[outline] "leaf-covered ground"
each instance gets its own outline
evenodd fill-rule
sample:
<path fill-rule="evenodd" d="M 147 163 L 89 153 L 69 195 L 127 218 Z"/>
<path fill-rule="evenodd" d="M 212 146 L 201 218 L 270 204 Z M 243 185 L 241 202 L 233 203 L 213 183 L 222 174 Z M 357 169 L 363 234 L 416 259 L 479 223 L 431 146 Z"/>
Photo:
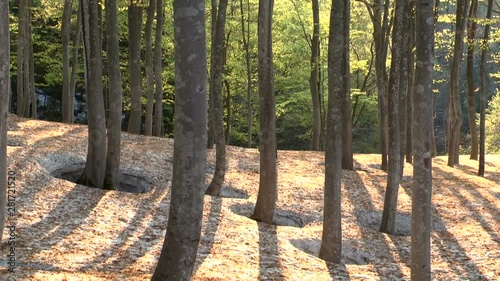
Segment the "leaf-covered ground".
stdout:
<path fill-rule="evenodd" d="M 118 191 L 105 191 L 78 185 L 51 176 L 65 170 L 81 167 L 85 160 L 87 146 L 86 127 L 22 119 L 10 114 L 9 127 L 8 168 L 16 174 L 15 214 L 6 223 L 15 225 L 14 237 L 6 228 L 1 247 L 0 280 L 148 280 L 153 272 L 163 241 L 168 214 L 172 165 L 172 140 L 123 134 L 122 171 L 128 175 L 142 177 L 146 183 L 152 183 L 152 190 L 142 195 Z M 248 218 L 253 209 L 258 189 L 259 167 L 257 150 L 228 147 L 229 167 L 221 199 L 205 196 L 203 227 L 193 280 L 409 280 L 410 236 L 412 167 L 407 163 L 399 194 L 398 237 L 377 232 L 383 202 L 386 174 L 379 169 L 380 155 L 355 155 L 355 171 L 343 171 L 342 211 L 343 225 L 343 265 L 332 266 L 317 258 L 322 228 L 324 157 L 320 152 L 278 151 L 279 195 L 275 221 L 283 226 L 275 226 L 258 223 Z M 486 178 L 476 177 L 477 163 L 462 155 L 460 167 L 452 168 L 446 167 L 446 158 L 438 157 L 433 161 L 432 248 L 432 271 L 434 280 L 500 280 L 500 156 L 487 155 Z M 12 236 L 16 243 L 16 263 L 14 273 L 9 273 L 6 256 L 11 253 L 6 243 Z M 207 184 L 214 170 L 214 151 L 208 151 Z"/>

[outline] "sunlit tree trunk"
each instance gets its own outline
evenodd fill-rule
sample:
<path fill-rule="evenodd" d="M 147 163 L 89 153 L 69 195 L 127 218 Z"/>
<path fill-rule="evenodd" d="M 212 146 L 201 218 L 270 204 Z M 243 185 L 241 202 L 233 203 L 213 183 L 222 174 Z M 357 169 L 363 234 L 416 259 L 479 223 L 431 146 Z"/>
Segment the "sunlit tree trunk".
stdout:
<path fill-rule="evenodd" d="M 247 114 L 247 122 L 248 126 L 247 135 L 247 147 L 252 147 L 253 143 L 252 139 L 253 137 L 252 133 L 253 123 L 253 116 L 251 95 L 252 91 L 251 70 L 250 56 L 249 43 L 250 32 L 249 31 L 250 15 L 250 11 L 249 0 L 247 0 L 247 18 L 245 21 L 243 5 L 243 0 L 240 0 L 240 8 L 243 46 L 245 50 L 245 57 L 246 69 L 247 81 L 246 94 L 247 102 L 246 100 Z M 245 29 L 245 25 L 248 27 Z"/>
<path fill-rule="evenodd" d="M 92 187 L 103 188 L 106 165 L 106 135 L 103 94 L 102 71 L 102 48 L 98 20 L 98 0 L 81 0 L 80 4 L 82 8 L 82 26 L 83 30 L 86 80 L 85 82 L 88 113 L 88 143 L 87 158 L 83 174 L 77 182 L 81 184 Z"/>
<path fill-rule="evenodd" d="M 413 146 L 414 157 L 413 168 L 411 237 L 411 281 L 431 280 L 430 248 L 432 176 L 432 153 L 431 148 L 432 112 L 433 100 L 432 85 L 433 81 L 432 76 L 434 59 L 433 48 L 434 44 L 433 13 L 433 0 L 416 0 L 416 59 L 415 82 L 415 90 L 413 99 L 414 109 L 413 135 L 414 139 Z"/>
<path fill-rule="evenodd" d="M 311 57 L 310 61 L 311 65 L 311 69 L 309 81 L 309 87 L 311 92 L 313 115 L 313 123 L 312 146 L 312 150 L 320 150 L 321 121 L 321 117 L 320 98 L 318 84 L 319 86 L 319 55 L 320 49 L 319 32 L 320 28 L 319 15 L 319 4 L 318 0 L 312 0 L 313 28 L 313 34 L 311 42 Z"/>
<path fill-rule="evenodd" d="M 119 47 L 119 37 L 118 26 L 117 5 L 116 0 L 106 0 L 105 4 L 106 20 L 106 50 L 108 58 L 107 65 L 109 93 L 109 112 L 107 132 L 108 141 L 108 145 L 106 161 L 106 168 L 104 184 L 104 188 L 109 189 L 116 189 L 119 179 L 121 140 L 122 99 L 120 66 Z"/>
<path fill-rule="evenodd" d="M 469 4 L 469 0 L 457 0 L 456 24 L 453 57 L 451 64 L 450 77 L 450 86 L 448 110 L 448 166 L 452 167 L 459 164 L 459 153 L 461 132 L 461 128 L 463 121 L 463 116 L 460 101 L 460 81 L 464 42 L 463 42 L 467 18 L 467 12 Z"/>
<path fill-rule="evenodd" d="M 488 53 L 488 47 L 487 43 L 489 38 L 490 24 L 488 23 L 485 27 L 482 43 L 482 47 L 480 67 L 480 83 L 481 81 L 480 90 L 480 140 L 479 163 L 478 176 L 484 176 L 485 168 L 485 111 L 487 99 L 486 96 L 486 70 L 485 70 L 487 51 Z M 492 16 L 493 0 L 488 0 L 487 19 L 491 20 Z"/>
<path fill-rule="evenodd" d="M 225 175 L 226 167 L 226 149 L 224 131 L 223 108 L 223 91 L 222 78 L 224 53 L 225 43 L 224 45 L 225 31 L 226 13 L 228 0 L 219 0 L 218 14 L 216 22 L 216 27 L 212 52 L 212 61 L 210 83 L 210 96 L 213 100 L 213 108 L 215 136 L 216 150 L 216 165 L 214 175 L 210 184 L 205 193 L 206 195 L 218 196 L 222 187 Z"/>
<path fill-rule="evenodd" d="M 259 190 L 256 205 L 253 213 L 252 218 L 258 221 L 266 223 L 272 223 L 277 199 L 277 183 L 276 152 L 276 120 L 274 91 L 273 68 L 272 41 L 272 17 L 274 0 L 259 0 L 258 27 L 258 58 L 259 64 L 258 68 L 259 86 L 260 124 L 259 150 L 260 152 L 260 173 Z"/>
<path fill-rule="evenodd" d="M 341 260 L 342 244 L 341 209 L 341 188 L 342 166 L 342 146 L 343 116 L 343 103 L 347 86 L 346 81 L 348 74 L 347 64 L 345 61 L 348 57 L 348 33 L 344 32 L 349 28 L 349 0 L 334 0 L 332 4 L 330 19 L 328 50 L 328 94 L 327 133 L 325 147 L 325 171 L 324 204 L 323 226 L 321 246 L 319 256 L 321 259 L 338 264 Z"/>
<path fill-rule="evenodd" d="M 131 0 L 130 4 L 128 7 L 128 26 L 129 58 L 129 70 L 130 74 L 129 78 L 130 84 L 130 102 L 131 106 L 127 132 L 135 134 L 140 134 L 141 128 L 141 114 L 142 116 L 141 108 L 142 86 L 141 59 L 141 41 L 142 19 L 142 12 L 143 8 L 137 0 Z"/>
<path fill-rule="evenodd" d="M 152 135 L 153 118 L 154 96 L 154 79 L 153 56 L 152 40 L 153 22 L 156 9 L 156 0 L 150 0 L 149 5 L 147 9 L 147 17 L 145 31 L 145 64 L 146 76 L 147 98 L 146 110 L 145 127 L 145 135 L 150 136 Z"/>
<path fill-rule="evenodd" d="M 401 155 L 400 130 L 400 108 L 399 104 L 401 92 L 400 83 L 401 76 L 400 72 L 403 71 L 401 62 L 403 55 L 403 44 L 407 43 L 403 41 L 403 29 L 405 25 L 404 20 L 406 18 L 405 13 L 407 13 L 406 7 L 408 6 L 407 0 L 396 0 L 395 16 L 394 23 L 394 28 L 392 36 L 392 47 L 388 102 L 389 140 L 389 145 L 387 181 L 387 185 L 381 224 L 380 231 L 390 234 L 395 234 L 396 230 L 396 224 L 397 202 L 399 186 L 401 175 L 401 164 L 400 159 Z"/>
<path fill-rule="evenodd" d="M 172 280 L 190 280 L 195 262 L 200 236 L 204 202 L 206 149 L 207 141 L 207 97 L 206 93 L 207 81 L 205 18 L 205 0 L 174 0 L 174 32 L 176 85 L 175 106 L 176 104 L 175 117 L 174 156 L 171 195 L 171 200 L 166 235 L 159 260 L 151 280 L 155 281 Z"/>
<path fill-rule="evenodd" d="M 476 124 L 475 115 L 475 94 L 474 71 L 474 61 L 475 39 L 476 34 L 477 24 L 475 20 L 477 13 L 478 4 L 478 0 L 471 0 L 471 3 L 469 13 L 469 19 L 467 23 L 467 44 L 468 42 L 467 51 L 467 78 L 468 100 L 468 117 L 471 140 L 471 144 L 470 159 L 478 160 L 478 132 Z"/>
<path fill-rule="evenodd" d="M 153 128 L 153 136 L 162 136 L 163 118 L 163 98 L 162 59 L 162 41 L 163 35 L 164 13 L 164 9 L 163 0 L 157 0 L 157 16 L 155 34 L 154 62 L 155 91 L 154 119 Z"/>
<path fill-rule="evenodd" d="M 0 0 L 0 46 L 5 46 L 0 49 L 0 211 L 0 241 L 2 241 L 4 226 L 6 212 L 7 188 L 7 114 L 9 105 L 10 91 L 10 48 L 9 13 L 9 0 Z"/>

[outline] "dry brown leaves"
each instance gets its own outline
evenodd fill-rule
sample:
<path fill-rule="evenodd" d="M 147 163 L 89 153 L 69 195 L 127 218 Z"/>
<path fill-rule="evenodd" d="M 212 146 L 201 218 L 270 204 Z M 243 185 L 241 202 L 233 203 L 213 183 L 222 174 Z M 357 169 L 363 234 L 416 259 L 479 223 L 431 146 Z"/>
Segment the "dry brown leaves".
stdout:
<path fill-rule="evenodd" d="M 27 120 L 9 115 L 9 168 L 17 173 L 16 222 L 16 272 L 8 275 L 6 261 L 0 261 L 0 278 L 15 280 L 148 280 L 153 272 L 163 241 L 168 214 L 172 165 L 172 140 L 123 134 L 122 168 L 138 172 L 153 183 L 154 190 L 146 194 L 134 194 L 89 188 L 51 177 L 50 172 L 67 165 L 84 161 L 87 147 L 85 126 Z M 283 224 L 297 224 L 303 227 L 265 225 L 247 218 L 252 212 L 258 189 L 259 167 L 257 150 L 228 147 L 229 166 L 222 198 L 205 197 L 204 216 L 199 250 L 192 280 L 410 280 L 410 236 L 390 236 L 376 231 L 382 208 L 386 175 L 379 168 L 379 155 L 355 155 L 355 171 L 343 171 L 343 265 L 332 266 L 315 257 L 319 251 L 322 226 L 324 171 L 324 158 L 321 152 L 278 151 L 279 192 L 277 220 Z M 475 177 L 477 162 L 462 156 L 459 168 L 448 168 L 444 157 L 437 157 L 434 162 L 433 177 L 433 193 L 432 272 L 434 280 L 500 280 L 500 156 L 487 156 L 486 178 Z M 399 195 L 399 229 L 402 234 L 409 232 L 411 201 L 412 167 L 407 163 Z M 214 151 L 210 151 L 207 172 L 207 184 L 214 169 Z M 5 238 L 1 249 L 3 258 L 8 251 Z"/>

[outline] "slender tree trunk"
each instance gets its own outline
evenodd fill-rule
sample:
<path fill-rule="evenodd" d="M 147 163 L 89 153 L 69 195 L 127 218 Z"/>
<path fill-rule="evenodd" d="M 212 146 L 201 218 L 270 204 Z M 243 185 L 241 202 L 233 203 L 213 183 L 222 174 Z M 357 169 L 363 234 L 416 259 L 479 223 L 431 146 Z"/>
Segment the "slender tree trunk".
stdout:
<path fill-rule="evenodd" d="M 463 53 L 463 42 L 465 30 L 469 0 L 458 0 L 457 3 L 456 22 L 455 39 L 454 44 L 453 59 L 451 63 L 450 91 L 449 95 L 448 118 L 448 148 L 449 152 L 448 159 L 448 166 L 452 167 L 459 164 L 459 153 L 461 132 L 461 128 L 463 121 L 463 117 L 460 100 L 460 82 L 461 68 Z"/>
<path fill-rule="evenodd" d="M 28 83 L 28 81 L 25 81 L 25 72 L 28 71 L 25 67 L 26 54 L 25 50 L 27 47 L 26 32 L 28 8 L 28 0 L 19 0 L 18 5 L 18 16 L 19 20 L 18 27 L 17 50 L 17 68 L 16 72 L 17 80 L 17 88 L 16 95 L 17 93 L 16 108 L 16 113 L 18 116 L 25 117 L 24 108 L 25 110 L 25 105 L 29 99 L 28 95 L 25 91 L 25 87 Z"/>
<path fill-rule="evenodd" d="M 213 99 L 213 108 L 216 149 L 216 165 L 214 175 L 210 184 L 205 193 L 206 195 L 218 196 L 222 187 L 224 181 L 226 168 L 226 149 L 224 132 L 223 107 L 222 80 L 224 50 L 225 46 L 224 42 L 225 34 L 226 13 L 228 0 L 220 0 L 219 3 L 214 41 L 212 45 L 212 69 L 210 80 L 210 95 Z"/>
<path fill-rule="evenodd" d="M 410 26 L 409 28 L 410 32 L 407 57 L 408 55 L 408 63 L 407 67 L 408 71 L 407 93 L 406 112 L 406 136 L 405 140 L 406 144 L 405 149 L 406 158 L 406 162 L 412 164 L 413 143 L 412 145 L 413 139 L 412 129 L 413 117 L 413 99 L 414 87 L 415 57 L 413 50 L 413 46 L 415 45 L 415 0 L 411 0 L 410 3 Z"/>
<path fill-rule="evenodd" d="M 31 21 L 32 23 L 32 18 L 31 11 L 28 16 L 29 16 L 28 32 L 29 36 L 28 38 L 29 54 L 29 60 L 28 60 L 30 72 L 29 70 L 29 91 L 31 99 L 31 118 L 35 119 L 36 121 L 37 117 L 37 101 L 35 89 L 34 72 L 34 56 L 33 45 L 32 26 Z"/>
<path fill-rule="evenodd" d="M 226 121 L 225 140 L 227 145 L 229 145 L 230 141 L 231 127 L 232 114 L 231 107 L 231 93 L 230 84 L 228 80 L 224 78 L 224 84 L 226 91 L 226 113 L 227 111 L 226 117 Z"/>
<path fill-rule="evenodd" d="M 157 0 L 157 16 L 155 34 L 154 64 L 155 90 L 155 96 L 153 134 L 155 136 L 162 136 L 163 114 L 163 90 L 162 67 L 162 41 L 163 33 L 164 15 L 163 0 Z"/>
<path fill-rule="evenodd" d="M 406 112 L 408 100 L 408 85 L 409 51 L 411 49 L 410 34 L 409 30 L 411 29 L 410 25 L 411 19 L 411 0 L 405 0 L 404 14 L 402 18 L 403 21 L 402 26 L 401 52 L 400 71 L 400 83 L 399 90 L 400 88 L 399 103 L 399 123 L 400 145 L 400 157 L 399 159 L 401 167 L 400 172 L 400 177 L 402 177 L 404 173 L 404 167 L 406 151 L 406 128 L 407 124 L 405 121 L 407 114 Z"/>
<path fill-rule="evenodd" d="M 68 123 L 72 123 L 73 108 L 70 108 L 70 100 L 74 98 L 71 96 L 70 85 L 70 70 L 69 72 L 70 64 L 70 32 L 72 8 L 72 0 L 65 0 L 64 5 L 62 21 L 61 27 L 62 43 L 62 53 L 63 57 L 62 66 L 63 64 L 62 73 L 63 77 L 62 100 L 62 106 L 61 110 L 62 116 L 62 122 Z"/>
<path fill-rule="evenodd" d="M 248 125 L 247 136 L 247 145 L 250 149 L 253 145 L 252 137 L 253 119 L 252 104 L 251 95 L 252 91 L 251 70 L 250 56 L 249 43 L 249 37 L 250 35 L 249 28 L 245 29 L 245 24 L 249 27 L 250 17 L 250 13 L 249 0 L 247 0 L 247 7 L 248 15 L 246 21 L 244 17 L 243 0 L 240 0 L 241 28 L 242 26 L 242 38 L 243 44 L 245 51 L 245 57 L 247 80 L 247 99 L 246 103 L 247 111 L 247 121 Z"/>
<path fill-rule="evenodd" d="M 10 46 L 9 15 L 9 0 L 0 0 L 0 46 L 5 46 L 0 49 L 0 210 L 2 210 L 0 213 L 0 241 L 2 241 L 5 219 L 6 219 L 7 187 L 8 185 L 7 176 L 7 114 L 9 105 L 10 89 L 10 48 L 7 46 Z"/>
<path fill-rule="evenodd" d="M 172 280 L 189 280 L 192 274 L 201 233 L 201 227 L 203 211 L 207 133 L 207 97 L 206 92 L 207 80 L 205 20 L 205 0 L 174 0 L 174 31 L 175 57 L 176 89 L 175 102 L 176 106 L 175 115 L 174 158 L 171 194 L 171 203 L 165 241 L 164 242 L 157 266 L 151 280 L 155 281 Z"/>
<path fill-rule="evenodd" d="M 270 224 L 273 219 L 277 197 L 277 180 L 276 155 L 277 151 L 276 136 L 276 122 L 273 73 L 272 36 L 272 17 L 274 0 L 259 0 L 258 27 L 258 55 L 259 65 L 258 69 L 259 83 L 260 127 L 259 147 L 260 155 L 260 175 L 259 190 L 256 205 L 253 213 L 252 218 L 258 221 Z"/>
<path fill-rule="evenodd" d="M 215 101 L 215 97 L 213 97 L 213 92 L 210 88 L 209 95 L 208 122 L 208 135 L 207 148 L 212 149 L 214 145 L 215 141 L 215 117 L 214 113 Z M 211 77 L 214 70 L 214 66 L 213 62 L 214 60 L 214 55 L 216 47 L 215 46 L 215 39 L 217 28 L 216 30 L 217 14 L 217 6 L 218 0 L 211 0 L 211 7 L 212 11 L 211 18 L 211 38 L 210 45 L 211 43 L 210 64 L 210 81 L 212 81 Z"/>
<path fill-rule="evenodd" d="M 154 80 L 153 57 L 152 39 L 153 23 L 154 17 L 156 9 L 156 0 L 150 0 L 149 5 L 147 11 L 147 17 L 145 31 L 145 63 L 146 75 L 147 97 L 146 111 L 145 126 L 145 135 L 150 136 L 152 135 L 153 118 L 154 96 Z"/>
<path fill-rule="evenodd" d="M 468 117 L 471 140 L 471 146 L 470 159 L 478 160 L 478 132 L 476 124 L 475 115 L 475 96 L 474 73 L 474 54 L 475 36 L 476 32 L 477 24 L 475 20 L 477 13 L 478 4 L 478 0 L 471 0 L 471 3 L 469 13 L 469 19 L 467 23 L 467 41 L 468 45 L 467 50 L 467 71 L 468 105 Z"/>
<path fill-rule="evenodd" d="M 485 68 L 486 62 L 486 58 L 488 50 L 488 46 L 487 42 L 489 38 L 490 24 L 488 23 L 485 27 L 484 34 L 482 42 L 482 47 L 480 67 L 480 83 L 481 81 L 480 90 L 480 139 L 479 164 L 478 175 L 484 177 L 485 167 L 485 110 L 487 101 L 486 94 L 486 84 L 485 86 L 486 72 Z M 491 20 L 492 16 L 493 0 L 488 0 L 487 19 Z"/>
<path fill-rule="evenodd" d="M 416 48 L 415 90 L 413 99 L 414 109 L 413 135 L 414 139 L 413 146 L 414 155 L 413 172 L 411 238 L 411 281 L 431 280 L 430 247 L 431 217 L 432 171 L 431 133 L 432 125 L 432 85 L 434 33 L 433 26 L 433 0 L 416 0 L 416 32 L 418 38 Z"/>
<path fill-rule="evenodd" d="M 349 28 L 349 0 L 334 0 L 332 4 L 330 20 L 328 51 L 328 98 L 327 129 L 327 134 L 325 146 L 325 176 L 324 199 L 324 209 L 322 239 L 319 257 L 329 262 L 339 264 L 341 260 L 342 244 L 341 209 L 341 188 L 342 166 L 342 150 L 343 112 L 342 108 L 347 86 L 345 77 L 349 75 L 345 60 L 348 58 L 348 33 L 344 32 Z"/>
<path fill-rule="evenodd" d="M 350 64 L 349 51 L 344 51 L 344 68 L 343 70 L 345 82 L 344 83 L 344 96 L 342 108 L 343 120 L 344 123 L 342 137 L 343 137 L 342 144 L 342 168 L 348 170 L 353 170 L 353 161 L 352 138 L 352 103 L 350 95 Z M 349 41 L 349 24 L 344 24 L 344 38 L 348 38 L 344 42 L 344 50 L 350 50 Z M 348 22 L 350 21 L 350 7 L 348 4 L 345 11 L 344 20 Z"/>
<path fill-rule="evenodd" d="M 106 160 L 106 168 L 104 184 L 104 188 L 109 189 L 115 189 L 118 183 L 119 177 L 120 162 L 121 140 L 122 99 L 119 48 L 119 37 L 118 26 L 117 5 L 116 0 L 106 0 L 105 4 L 106 6 L 106 44 L 108 60 L 107 65 L 109 92 L 109 112 L 107 133 L 108 137 L 108 146 Z"/>
<path fill-rule="evenodd" d="M 104 108 L 104 103 L 102 95 L 103 91 L 102 76 L 102 48 L 98 20 L 98 0 L 81 0 L 80 4 L 82 8 L 82 21 L 85 61 L 86 83 L 86 88 L 88 115 L 88 147 L 86 164 L 83 173 L 78 181 L 81 184 L 92 187 L 103 188 L 106 166 L 106 134 Z"/>
<path fill-rule="evenodd" d="M 318 85 L 319 75 L 319 47 L 320 49 L 319 34 L 320 25 L 319 18 L 319 4 L 318 0 L 312 0 L 313 26 L 313 34 L 311 42 L 311 57 L 310 61 L 311 65 L 311 69 L 309 81 L 309 85 L 311 93 L 313 113 L 313 123 L 312 146 L 312 150 L 320 150 L 321 121 L 321 113 L 319 91 Z"/>
<path fill-rule="evenodd" d="M 129 58 L 130 84 L 131 106 L 128 127 L 127 132 L 135 134 L 140 134 L 141 128 L 141 108 L 142 86 L 141 61 L 141 40 L 142 18 L 142 8 L 139 4 L 139 2 L 133 2 L 136 0 L 132 0 L 128 8 L 128 26 Z"/>
<path fill-rule="evenodd" d="M 396 224 L 397 202 L 401 171 L 401 167 L 400 156 L 401 158 L 400 127 L 399 121 L 400 117 L 400 108 L 399 104 L 400 98 L 400 82 L 403 51 L 403 35 L 404 22 L 407 4 L 407 0 L 396 0 L 394 27 L 392 39 L 392 50 L 388 102 L 389 140 L 388 168 L 387 185 L 381 224 L 380 231 L 390 234 L 396 234 Z"/>
<path fill-rule="evenodd" d="M 69 107 L 74 111 L 74 98 L 76 90 L 76 79 L 78 67 L 78 53 L 80 46 L 80 41 L 82 34 L 82 29 L 81 8 L 80 3 L 78 3 L 79 9 L 78 7 L 77 21 L 74 43 L 72 54 L 71 72 L 70 89 L 70 96 L 72 97 L 69 102 L 70 103 Z M 71 124 L 74 120 L 74 114 L 71 114 Z"/>

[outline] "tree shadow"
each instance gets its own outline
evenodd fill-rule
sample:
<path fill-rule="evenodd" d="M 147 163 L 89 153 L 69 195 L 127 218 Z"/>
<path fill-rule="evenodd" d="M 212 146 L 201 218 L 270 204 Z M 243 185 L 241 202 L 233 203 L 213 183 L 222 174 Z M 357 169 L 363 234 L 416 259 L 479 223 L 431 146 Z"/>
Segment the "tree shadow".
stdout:
<path fill-rule="evenodd" d="M 284 278 L 282 267 L 279 255 L 278 242 L 277 234 L 275 225 L 271 225 L 259 222 L 256 222 L 258 226 L 259 236 L 259 272 L 260 280 L 283 280 Z"/>
<path fill-rule="evenodd" d="M 492 171 L 487 167 L 497 167 L 492 163 L 488 163 L 488 161 L 486 161 L 485 166 L 486 166 L 484 178 L 492 182 L 492 184 L 497 184 L 500 180 L 500 172 Z M 465 165 L 457 165 L 453 167 L 453 168 L 458 170 L 468 175 L 478 177 L 478 168 L 475 169 L 469 166 Z M 447 165 L 447 162 L 442 159 L 437 159 L 433 160 L 443 165 Z M 477 162 L 477 166 L 479 167 L 479 162 Z"/>
<path fill-rule="evenodd" d="M 211 198 L 210 205 L 210 210 L 205 223 L 205 226 L 202 232 L 203 235 L 200 240 L 201 240 L 198 249 L 197 258 L 194 267 L 193 271 L 193 275 L 194 275 L 207 257 L 209 255 L 214 243 L 217 230 L 221 220 L 221 212 L 223 199 L 220 197 L 207 196 Z"/>

